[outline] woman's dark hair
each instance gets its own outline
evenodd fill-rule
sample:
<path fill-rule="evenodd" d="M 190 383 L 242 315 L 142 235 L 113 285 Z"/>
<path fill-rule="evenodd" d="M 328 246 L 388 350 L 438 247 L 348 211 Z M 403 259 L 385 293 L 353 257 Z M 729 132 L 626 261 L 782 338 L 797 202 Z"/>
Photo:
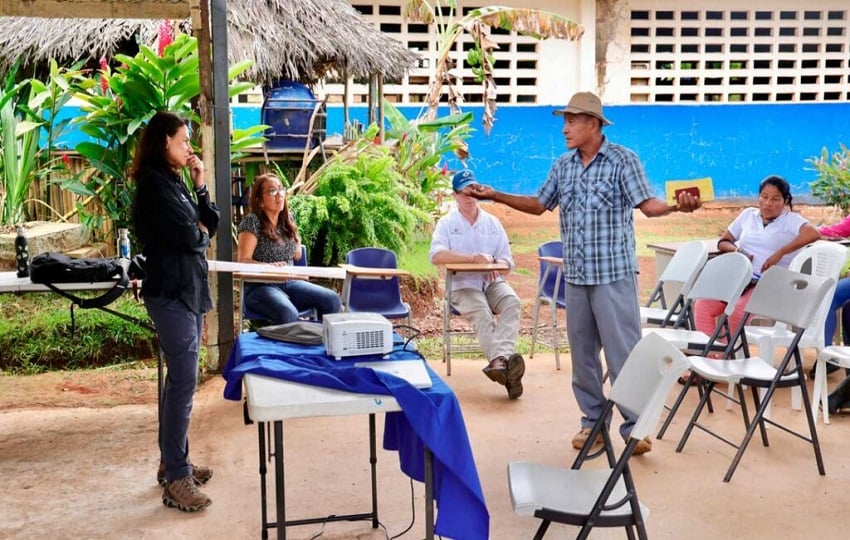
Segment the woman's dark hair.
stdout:
<path fill-rule="evenodd" d="M 132 175 L 138 181 L 139 173 L 144 170 L 164 170 L 170 168 L 166 156 L 166 136 L 173 137 L 180 128 L 187 125 L 186 121 L 174 113 L 168 112 L 156 112 L 143 131 L 137 148 L 135 152 L 132 168 Z"/>
<path fill-rule="evenodd" d="M 285 194 L 285 187 L 284 190 L 284 202 L 283 207 L 278 216 L 278 224 L 276 229 L 272 224 L 263 210 L 262 206 L 263 196 L 267 190 L 267 184 L 274 182 L 278 183 L 282 186 L 280 181 L 274 174 L 264 174 L 256 176 L 250 191 L 250 206 L 251 210 L 259 219 L 261 223 L 263 234 L 271 239 L 275 241 L 280 241 L 282 235 L 289 239 L 298 240 L 298 229 L 290 213 L 288 202 L 288 198 Z"/>
<path fill-rule="evenodd" d="M 793 210 L 792 197 L 789 183 L 782 177 L 775 175 L 770 175 L 762 180 L 759 187 L 759 193 L 760 195 L 767 185 L 772 185 L 779 191 L 783 198 L 784 202 L 788 205 L 791 210 Z"/>

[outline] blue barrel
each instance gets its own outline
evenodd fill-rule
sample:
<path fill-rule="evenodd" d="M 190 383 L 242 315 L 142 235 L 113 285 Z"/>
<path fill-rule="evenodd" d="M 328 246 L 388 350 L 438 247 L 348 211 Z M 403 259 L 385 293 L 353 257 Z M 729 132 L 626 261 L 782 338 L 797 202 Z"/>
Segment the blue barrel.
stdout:
<path fill-rule="evenodd" d="M 313 134 L 310 133 L 310 119 L 316 106 L 320 103 L 309 88 L 300 82 L 292 81 L 279 81 L 266 94 L 262 109 L 262 123 L 270 126 L 265 133 L 267 139 L 266 146 L 270 148 L 303 150 L 307 145 L 307 138 L 311 136 L 310 149 L 316 146 L 324 139 L 326 128 L 326 115 L 324 109 L 320 112 L 313 127 Z"/>

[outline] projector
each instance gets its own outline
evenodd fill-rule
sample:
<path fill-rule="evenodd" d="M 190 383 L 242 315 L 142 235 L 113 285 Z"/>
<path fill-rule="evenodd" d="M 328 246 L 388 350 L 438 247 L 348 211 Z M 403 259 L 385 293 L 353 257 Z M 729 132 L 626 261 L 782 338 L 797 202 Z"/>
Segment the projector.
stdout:
<path fill-rule="evenodd" d="M 327 354 L 337 360 L 346 357 L 378 354 L 382 355 L 390 353 L 393 348 L 393 328 L 389 320 L 377 313 L 359 312 L 355 313 L 348 312 L 344 313 L 327 314 L 323 316 L 323 339 Z"/>

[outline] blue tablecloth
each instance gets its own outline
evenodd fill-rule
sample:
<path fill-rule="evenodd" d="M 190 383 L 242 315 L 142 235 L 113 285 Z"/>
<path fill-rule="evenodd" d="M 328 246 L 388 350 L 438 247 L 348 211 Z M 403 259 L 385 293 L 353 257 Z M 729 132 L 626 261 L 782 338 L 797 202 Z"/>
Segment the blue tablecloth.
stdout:
<path fill-rule="evenodd" d="M 238 337 L 223 373 L 226 382 L 224 398 L 239 401 L 242 395 L 242 376 L 246 373 L 266 375 L 301 383 L 359 393 L 393 395 L 404 411 L 386 414 L 383 448 L 398 451 L 402 471 L 415 480 L 424 481 L 424 443 L 432 451 L 434 458 L 434 492 L 438 510 L 435 531 L 439 535 L 460 540 L 489 538 L 489 517 L 459 403 L 451 389 L 428 367 L 433 384 L 431 388 L 420 390 L 393 375 L 353 366 L 354 362 L 378 360 L 378 356 L 364 356 L 338 361 L 327 356 L 323 345 L 299 345 L 270 340 L 253 333 L 245 333 Z M 389 355 L 393 359 L 418 358 L 416 353 L 398 347 Z"/>

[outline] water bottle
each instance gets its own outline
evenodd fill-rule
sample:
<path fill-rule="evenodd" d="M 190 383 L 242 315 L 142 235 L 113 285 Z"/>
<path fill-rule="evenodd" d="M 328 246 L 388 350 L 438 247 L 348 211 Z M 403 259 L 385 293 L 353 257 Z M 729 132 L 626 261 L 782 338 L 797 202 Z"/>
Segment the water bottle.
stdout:
<path fill-rule="evenodd" d="M 118 254 L 119 258 L 129 260 L 131 252 L 130 251 L 130 240 L 128 234 L 128 229 L 124 228 L 118 228 Z"/>
<path fill-rule="evenodd" d="M 15 241 L 17 272 L 17 277 L 25 277 L 29 276 L 29 261 L 28 244 L 23 225 L 17 225 L 17 235 Z"/>

